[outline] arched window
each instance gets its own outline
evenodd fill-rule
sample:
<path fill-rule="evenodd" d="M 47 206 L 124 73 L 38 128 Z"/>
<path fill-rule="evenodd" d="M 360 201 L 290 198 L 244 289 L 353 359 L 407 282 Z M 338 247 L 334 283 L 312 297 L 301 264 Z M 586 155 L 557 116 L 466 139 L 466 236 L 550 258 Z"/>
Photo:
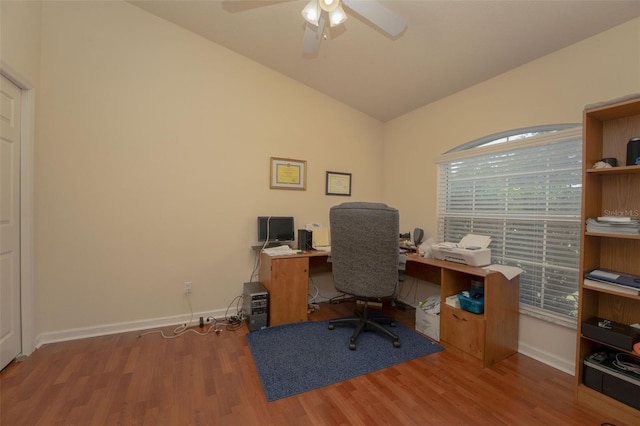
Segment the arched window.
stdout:
<path fill-rule="evenodd" d="M 566 124 L 544 125 L 511 130 L 497 133 L 479 138 L 461 145 L 447 152 L 448 153 L 464 151 L 474 148 L 479 148 L 509 142 L 515 141 L 545 134 L 554 133 L 563 130 L 579 127 L 582 125 L 578 123 L 568 123 Z"/>
<path fill-rule="evenodd" d="M 524 271 L 520 276 L 520 309 L 522 313 L 575 328 L 577 307 L 581 205 L 582 134 L 579 123 L 516 130 L 493 135 L 467 143 L 443 155 L 438 162 L 438 237 L 440 241 L 456 242 L 469 233 L 491 237 L 492 262 L 519 267 Z"/>

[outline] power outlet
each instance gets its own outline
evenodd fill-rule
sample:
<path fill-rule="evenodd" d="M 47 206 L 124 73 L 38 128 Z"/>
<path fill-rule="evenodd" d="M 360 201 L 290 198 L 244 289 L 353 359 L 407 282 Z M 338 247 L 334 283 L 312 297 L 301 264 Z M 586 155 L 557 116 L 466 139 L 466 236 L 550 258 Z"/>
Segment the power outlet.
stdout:
<path fill-rule="evenodd" d="M 186 295 L 190 295 L 192 292 L 192 282 L 188 281 L 189 282 L 184 282 L 184 294 Z"/>

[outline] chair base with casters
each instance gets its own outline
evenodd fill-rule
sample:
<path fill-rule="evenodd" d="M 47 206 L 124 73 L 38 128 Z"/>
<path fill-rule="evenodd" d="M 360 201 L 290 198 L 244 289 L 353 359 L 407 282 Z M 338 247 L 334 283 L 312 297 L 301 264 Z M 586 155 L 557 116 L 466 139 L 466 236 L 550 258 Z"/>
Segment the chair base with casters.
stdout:
<path fill-rule="evenodd" d="M 369 301 L 365 299 L 363 311 L 356 311 L 356 316 L 340 318 L 329 320 L 328 330 L 333 330 L 335 325 L 340 324 L 355 324 L 355 330 L 350 339 L 349 349 L 354 350 L 356 349 L 356 340 L 363 331 L 378 331 L 393 339 L 393 347 L 400 348 L 400 342 L 398 336 L 383 326 L 382 323 L 389 323 L 390 327 L 395 327 L 395 319 L 388 316 L 369 316 L 368 311 L 368 306 Z"/>

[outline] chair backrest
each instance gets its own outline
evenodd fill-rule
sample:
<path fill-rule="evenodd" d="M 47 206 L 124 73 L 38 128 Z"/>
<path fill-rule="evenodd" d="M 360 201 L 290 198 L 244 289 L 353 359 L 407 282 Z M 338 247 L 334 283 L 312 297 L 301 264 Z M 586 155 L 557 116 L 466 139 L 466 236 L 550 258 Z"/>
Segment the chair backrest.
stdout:
<path fill-rule="evenodd" d="M 399 211 L 382 203 L 348 202 L 330 208 L 331 255 L 332 267 L 336 289 L 347 294 L 368 297 L 387 297 L 393 295 L 398 281 L 399 247 Z"/>

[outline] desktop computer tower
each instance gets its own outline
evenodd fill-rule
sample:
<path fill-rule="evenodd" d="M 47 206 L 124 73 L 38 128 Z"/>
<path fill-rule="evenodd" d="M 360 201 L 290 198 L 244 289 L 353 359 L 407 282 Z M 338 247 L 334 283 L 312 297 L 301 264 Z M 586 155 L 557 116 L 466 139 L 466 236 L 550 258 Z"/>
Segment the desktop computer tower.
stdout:
<path fill-rule="evenodd" d="M 257 282 L 244 283 L 243 302 L 243 311 L 245 315 L 249 331 L 254 331 L 266 328 L 268 325 L 269 300 L 267 291 L 261 283 Z"/>

